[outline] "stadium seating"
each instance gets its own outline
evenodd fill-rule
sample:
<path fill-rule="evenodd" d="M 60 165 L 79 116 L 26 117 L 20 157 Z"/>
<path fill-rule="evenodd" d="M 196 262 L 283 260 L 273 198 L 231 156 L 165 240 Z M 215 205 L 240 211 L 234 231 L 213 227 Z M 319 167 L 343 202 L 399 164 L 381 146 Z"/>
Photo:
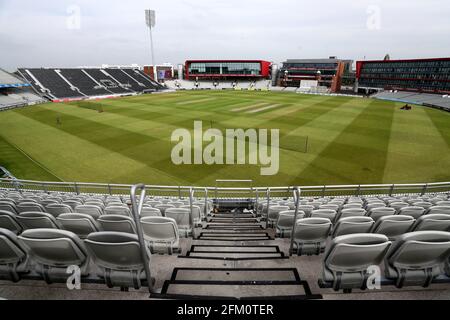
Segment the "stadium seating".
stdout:
<path fill-rule="evenodd" d="M 269 256 L 280 255 L 277 259 L 284 259 L 293 262 L 300 272 L 310 274 L 308 281 L 318 281 L 319 288 L 331 288 L 348 292 L 352 289 L 365 289 L 369 275 L 367 267 L 385 264 L 381 284 L 400 287 L 413 286 L 427 286 L 432 283 L 448 283 L 450 271 L 447 260 L 450 253 L 448 193 L 429 194 L 364 196 L 313 196 L 300 198 L 299 209 L 295 226 L 292 252 L 288 250 L 294 220 L 295 204 L 292 198 L 270 197 L 268 211 L 266 199 L 259 201 L 259 215 L 253 210 L 229 212 L 222 208 L 222 203 L 210 198 L 205 211 L 205 198 L 194 198 L 191 206 L 189 199 L 176 197 L 146 196 L 138 225 L 130 213 L 130 197 L 122 195 L 78 194 L 67 192 L 13 190 L 0 187 L 0 265 L 0 279 L 14 281 L 43 279 L 48 282 L 65 282 L 67 278 L 66 269 L 70 260 L 82 270 L 82 282 L 103 284 L 109 287 L 138 288 L 148 285 L 138 239 L 138 227 L 141 226 L 147 254 L 158 267 L 151 270 L 164 279 L 171 279 L 167 271 L 178 267 L 178 261 L 184 262 L 202 260 L 207 267 L 216 259 L 252 259 L 258 259 L 257 267 L 264 268 Z M 273 244 L 294 257 L 288 257 L 282 252 L 271 252 Z M 267 212 L 268 226 L 258 220 L 265 215 L 263 208 Z M 191 213 L 197 230 L 192 229 L 189 217 Z M 168 260 L 174 253 L 185 259 Z M 316 260 L 308 255 L 321 255 Z M 421 203 L 427 204 L 428 208 L 420 207 Z M 284 260 L 275 263 L 281 267 Z M 217 209 L 212 211 L 211 201 Z M 6 261 L 13 261 L 11 266 Z"/>
<path fill-rule="evenodd" d="M 103 86 L 96 82 L 90 77 L 85 73 L 83 69 L 61 69 L 61 73 L 73 86 L 78 88 L 82 93 L 88 96 L 92 96 L 111 95 L 113 92 L 106 90 Z"/>
<path fill-rule="evenodd" d="M 443 264 L 448 260 L 450 253 L 450 233 L 438 231 L 418 231 L 407 233 L 397 238 L 387 254 L 385 261 L 386 278 L 394 279 L 397 287 L 400 288 L 404 286 L 419 286 L 428 287 L 434 278 L 444 273 L 442 269 Z"/>
<path fill-rule="evenodd" d="M 91 253 L 95 265 L 99 267 L 98 276 L 103 279 L 105 284 L 111 288 L 115 286 L 124 287 L 130 287 L 138 289 L 143 285 L 142 281 L 145 276 L 144 271 L 144 261 L 142 260 L 140 247 L 137 236 L 133 234 L 116 232 L 96 232 L 89 235 L 85 241 L 87 247 Z M 146 250 L 148 257 L 150 257 L 150 252 Z"/>
<path fill-rule="evenodd" d="M 166 217 L 142 217 L 141 220 L 143 230 L 143 234 L 145 239 L 148 243 L 151 253 L 157 252 L 161 252 L 161 250 L 170 254 L 174 252 L 179 252 L 179 233 L 177 223 L 174 219 Z"/>
<path fill-rule="evenodd" d="M 382 262 L 385 255 L 391 243 L 386 236 L 377 234 L 358 233 L 358 234 L 345 235 L 334 238 L 327 250 L 325 254 L 323 265 L 323 272 L 321 281 L 331 283 L 334 290 L 359 288 L 361 289 L 365 288 L 367 281 L 367 270 L 369 266 L 378 265 Z"/>
<path fill-rule="evenodd" d="M 79 267 L 81 271 L 81 275 L 86 275 L 89 262 L 89 255 L 83 241 L 70 231 L 55 229 L 35 229 L 31 230 L 25 230 L 18 238 L 24 245 L 28 254 L 32 257 L 33 261 L 37 264 L 37 271 L 48 284 L 61 279 L 67 280 L 67 267 L 75 265 Z"/>
<path fill-rule="evenodd" d="M 298 255 L 307 254 L 307 255 L 314 254 L 320 254 L 325 249 L 326 241 L 331 230 L 332 224 L 330 220 L 325 218 L 302 218 L 304 219 L 297 220 L 295 228 L 294 241 Z"/>

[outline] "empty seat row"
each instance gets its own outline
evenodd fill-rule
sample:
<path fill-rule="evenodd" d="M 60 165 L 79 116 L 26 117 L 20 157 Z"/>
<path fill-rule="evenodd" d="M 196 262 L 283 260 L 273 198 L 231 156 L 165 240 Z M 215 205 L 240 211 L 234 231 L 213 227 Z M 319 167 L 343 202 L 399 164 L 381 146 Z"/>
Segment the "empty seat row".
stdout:
<path fill-rule="evenodd" d="M 332 240 L 324 255 L 322 276 L 318 283 L 322 287 L 331 287 L 336 291 L 342 289 L 346 290 L 367 288 L 369 277 L 372 273 L 373 267 L 378 266 L 384 262 L 384 277 L 380 284 L 393 284 L 399 288 L 406 286 L 421 286 L 426 287 L 441 277 L 449 278 L 450 274 L 449 262 L 450 250 L 450 233 L 439 231 L 419 231 L 402 234 L 395 242 L 391 242 L 385 235 L 364 233 L 340 236 Z"/>
<path fill-rule="evenodd" d="M 385 235 L 389 239 L 393 241 L 405 233 L 417 231 L 450 231 L 450 216 L 441 214 L 434 214 L 423 216 L 416 220 L 410 216 L 397 215 L 381 217 L 376 223 L 371 217 L 351 217 L 343 218 L 334 226 L 328 218 L 301 218 L 296 221 L 293 242 L 294 248 L 298 255 L 307 254 L 307 255 L 323 253 L 327 239 L 331 235 L 332 239 L 343 235 L 361 233 L 373 233 Z M 277 227 L 277 235 L 283 237 L 290 237 L 292 232 L 293 218 L 293 213 L 288 214 L 280 214 L 279 227 Z"/>
<path fill-rule="evenodd" d="M 70 231 L 54 229 L 37 229 L 27 230 L 18 236 L 8 230 L 0 228 L 0 278 L 16 282 L 24 277 L 37 275 L 48 283 L 59 282 L 66 282 L 69 275 L 68 268 L 75 266 L 79 268 L 82 281 L 90 282 L 94 280 L 98 283 L 104 283 L 109 287 L 130 287 L 138 289 L 143 285 L 147 285 L 144 269 L 144 264 L 137 235 L 117 232 L 93 232 L 84 241 Z M 148 258 L 151 254 L 147 249 Z"/>

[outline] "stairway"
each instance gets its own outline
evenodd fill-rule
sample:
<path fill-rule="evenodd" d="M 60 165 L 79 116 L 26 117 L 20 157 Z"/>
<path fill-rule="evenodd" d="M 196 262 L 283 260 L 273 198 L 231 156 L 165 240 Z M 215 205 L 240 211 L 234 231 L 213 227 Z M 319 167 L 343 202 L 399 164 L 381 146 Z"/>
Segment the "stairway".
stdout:
<path fill-rule="evenodd" d="M 320 299 L 321 295 L 312 294 L 308 284 L 300 278 L 297 268 L 293 267 L 279 267 L 283 261 L 289 261 L 289 257 L 281 250 L 272 237 L 273 231 L 265 228 L 263 222 L 252 213 L 231 212 L 213 214 L 208 217 L 197 237 L 187 249 L 185 254 L 177 256 L 184 261 L 192 261 L 192 267 L 188 267 L 183 263 L 183 267 L 175 266 L 170 279 L 165 280 L 160 294 L 154 297 L 159 298 L 193 299 Z M 212 261 L 223 261 L 227 267 L 220 267 Z M 272 266 L 265 266 L 265 262 L 272 261 Z M 272 268 L 274 261 L 280 261 L 276 266 Z M 245 262 L 245 267 L 239 266 Z M 199 260 L 204 262 L 199 264 Z"/>

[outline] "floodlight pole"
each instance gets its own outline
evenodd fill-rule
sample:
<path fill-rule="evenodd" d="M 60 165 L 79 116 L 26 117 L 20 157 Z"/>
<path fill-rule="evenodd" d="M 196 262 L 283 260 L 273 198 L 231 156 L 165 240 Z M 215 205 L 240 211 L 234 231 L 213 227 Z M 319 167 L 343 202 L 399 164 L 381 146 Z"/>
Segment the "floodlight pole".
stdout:
<path fill-rule="evenodd" d="M 146 18 L 146 23 L 149 29 L 150 38 L 151 50 L 151 54 L 153 69 L 153 77 L 156 82 L 157 80 L 157 74 L 155 62 L 154 51 L 152 28 L 156 25 L 155 12 L 154 10 L 145 10 Z"/>
<path fill-rule="evenodd" d="M 154 80 L 157 81 L 158 81 L 157 76 L 157 72 L 155 63 L 154 50 L 153 39 L 152 32 L 152 28 L 150 25 L 149 27 L 150 40 L 151 48 L 151 54 L 153 69 Z"/>

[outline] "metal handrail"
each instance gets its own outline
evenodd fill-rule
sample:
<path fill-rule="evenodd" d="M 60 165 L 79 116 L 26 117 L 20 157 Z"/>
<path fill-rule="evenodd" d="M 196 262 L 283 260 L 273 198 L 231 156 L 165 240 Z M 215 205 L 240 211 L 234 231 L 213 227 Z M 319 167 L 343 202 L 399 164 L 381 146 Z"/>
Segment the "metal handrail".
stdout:
<path fill-rule="evenodd" d="M 143 205 L 145 198 L 145 184 L 139 184 L 131 187 L 130 196 L 131 194 L 132 212 L 133 218 L 135 222 L 137 234 L 140 246 L 141 258 L 144 263 L 144 268 L 147 280 L 148 288 L 150 294 L 155 293 L 152 280 L 150 266 L 150 259 L 147 254 L 146 246 L 140 221 L 140 215 Z M 136 190 L 141 190 L 139 204 L 137 203 Z"/>
<path fill-rule="evenodd" d="M 190 211 L 189 216 L 189 221 L 192 232 L 192 236 L 194 240 L 196 238 L 195 233 L 195 226 L 193 216 L 193 210 L 194 192 L 195 192 L 193 188 L 191 188 L 189 192 Z"/>
<path fill-rule="evenodd" d="M 295 208 L 293 220 L 293 224 L 291 232 L 290 243 L 289 256 L 292 256 L 294 239 L 296 225 L 298 213 L 300 198 L 300 191 L 298 187 L 295 187 L 293 193 L 293 195 L 295 203 Z"/>
<path fill-rule="evenodd" d="M 353 195 L 359 190 L 360 196 L 375 194 L 383 194 L 387 195 L 398 194 L 417 194 L 450 192 L 450 182 L 435 182 L 431 183 L 389 184 L 344 185 L 314 186 L 300 186 L 305 197 L 311 194 L 311 196 L 340 196 Z M 0 178 L 0 189 L 14 189 L 20 192 L 31 191 L 55 192 L 74 193 L 85 193 L 110 195 L 115 194 L 124 195 L 129 193 L 131 185 L 125 184 L 107 184 L 83 182 L 60 182 L 40 181 Z M 266 192 L 268 187 L 253 187 L 241 188 L 220 187 L 176 186 L 154 185 L 146 185 L 147 190 L 152 189 L 152 195 L 158 196 L 158 192 L 175 197 L 179 196 L 180 192 L 189 192 L 190 189 L 197 190 L 201 190 L 214 192 L 216 198 L 223 197 L 220 192 L 232 194 L 233 196 L 238 197 L 240 193 L 246 193 L 253 194 Z M 271 195 L 282 194 L 291 192 L 292 187 L 270 187 Z"/>

